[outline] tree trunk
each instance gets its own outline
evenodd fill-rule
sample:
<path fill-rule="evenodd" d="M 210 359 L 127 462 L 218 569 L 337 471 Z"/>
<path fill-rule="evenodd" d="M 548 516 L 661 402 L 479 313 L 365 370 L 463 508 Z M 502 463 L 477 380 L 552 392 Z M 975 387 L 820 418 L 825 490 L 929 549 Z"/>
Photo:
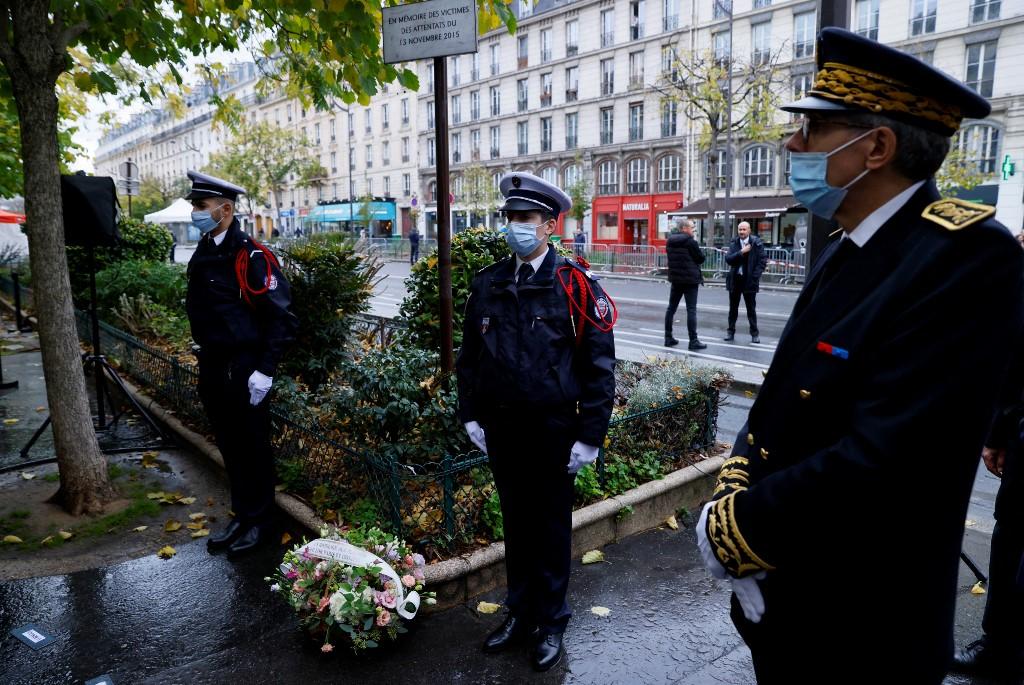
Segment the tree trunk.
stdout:
<path fill-rule="evenodd" d="M 64 54 L 56 54 L 48 33 L 48 2 L 44 0 L 19 0 L 11 4 L 14 23 L 13 44 L 3 51 L 4 63 L 11 80 L 20 123 L 28 239 L 43 366 L 61 485 L 55 497 L 72 515 L 100 512 L 115 495 L 108 478 L 106 458 L 99 448 L 94 429 L 76 331 L 64 242 L 57 138 L 58 109 L 55 82 L 63 67 Z"/>
<path fill-rule="evenodd" d="M 718 159 L 721 152 L 714 154 L 714 147 L 709 155 L 708 162 L 709 169 L 708 178 L 708 228 L 705 237 L 706 242 L 709 247 L 714 245 L 716 222 L 715 210 L 718 173 Z M 716 140 L 713 136 L 712 140 Z"/>

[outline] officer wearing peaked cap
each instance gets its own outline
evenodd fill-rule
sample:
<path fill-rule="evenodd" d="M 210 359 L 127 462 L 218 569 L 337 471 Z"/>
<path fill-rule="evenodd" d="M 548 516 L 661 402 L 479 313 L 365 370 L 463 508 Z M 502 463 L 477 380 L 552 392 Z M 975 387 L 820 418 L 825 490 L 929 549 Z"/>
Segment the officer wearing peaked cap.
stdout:
<path fill-rule="evenodd" d="M 562 257 L 548 241 L 560 215 L 571 207 L 571 199 L 559 188 L 531 174 L 516 172 L 502 177 L 499 187 L 506 200 L 502 209 L 508 221 L 506 239 L 514 254 L 482 270 L 474 279 L 465 311 L 462 346 L 457 360 L 459 412 L 472 442 L 488 455 L 500 497 L 504 523 L 507 577 L 507 620 L 485 640 L 484 651 L 497 652 L 523 640 L 531 640 L 531 659 L 535 670 L 550 670 L 563 656 L 562 636 L 571 615 L 566 599 L 570 568 L 571 522 L 575 472 L 596 459 L 606 434 L 614 396 L 614 305 L 582 264 Z"/>
<path fill-rule="evenodd" d="M 226 181 L 194 171 L 187 172 L 193 184 L 186 198 L 193 203 L 192 222 L 203 235 L 188 265 L 188 282 L 186 306 L 199 363 L 199 391 L 229 477 L 234 518 L 223 531 L 208 538 L 208 549 L 215 551 L 227 548 L 230 555 L 244 554 L 269 537 L 265 528 L 274 500 L 274 471 L 270 442 L 269 392 L 277 364 L 294 336 L 297 322 L 290 310 L 290 287 L 272 253 L 243 233 L 235 214 L 235 201 L 245 190 Z"/>
<path fill-rule="evenodd" d="M 987 117 L 990 105 L 972 90 L 912 56 L 841 29 L 823 29 L 817 48 L 817 74 L 808 96 L 782 108 L 805 117 L 786 145 L 792 156 L 793 195 L 811 212 L 839 223 L 838 237 L 810 271 L 756 400 L 698 523 L 698 543 L 709 570 L 733 584 L 732 618 L 751 650 L 758 683 L 941 683 L 953 656 L 953 615 L 965 513 L 986 432 L 992 420 L 998 387 L 1023 321 L 1024 266 L 1021 251 L 989 207 L 939 196 L 933 179 L 963 118 Z"/>

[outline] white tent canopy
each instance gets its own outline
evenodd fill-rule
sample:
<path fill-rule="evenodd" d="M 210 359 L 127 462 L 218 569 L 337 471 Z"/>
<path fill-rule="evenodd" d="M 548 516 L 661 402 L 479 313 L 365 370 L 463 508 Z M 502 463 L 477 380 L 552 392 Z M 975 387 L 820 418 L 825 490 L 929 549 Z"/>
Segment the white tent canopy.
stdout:
<path fill-rule="evenodd" d="M 174 201 L 171 205 L 164 209 L 156 212 L 145 215 L 144 220 L 149 223 L 167 224 L 176 223 L 191 223 L 192 204 L 187 200 L 180 198 Z"/>

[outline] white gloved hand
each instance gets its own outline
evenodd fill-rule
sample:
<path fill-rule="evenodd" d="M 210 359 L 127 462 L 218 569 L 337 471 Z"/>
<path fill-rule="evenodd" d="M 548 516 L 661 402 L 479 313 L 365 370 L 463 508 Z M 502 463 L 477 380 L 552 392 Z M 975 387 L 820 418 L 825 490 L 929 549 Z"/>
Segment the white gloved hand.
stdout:
<path fill-rule="evenodd" d="M 753 623 L 759 623 L 765 611 L 765 602 L 757 581 L 766 578 L 765 570 L 751 576 L 731 579 L 732 589 L 746 618 Z"/>
<path fill-rule="evenodd" d="M 721 580 L 727 578 L 727 572 L 712 551 L 706 532 L 708 513 L 714 502 L 708 502 L 703 508 L 696 527 L 697 545 L 703 561 L 706 567 L 713 577 Z"/>
<path fill-rule="evenodd" d="M 273 378 L 262 373 L 256 369 L 250 376 L 248 380 L 248 389 L 250 393 L 250 403 L 253 407 L 259 405 L 272 387 Z"/>
<path fill-rule="evenodd" d="M 597 458 L 599 454 L 599 448 L 594 446 L 588 445 L 577 440 L 571 448 L 568 466 L 568 473 L 575 474 L 584 466 L 593 463 Z"/>
<path fill-rule="evenodd" d="M 485 454 L 487 454 L 486 440 L 484 431 L 477 421 L 471 421 L 464 424 L 467 433 L 471 441 L 479 450 Z"/>

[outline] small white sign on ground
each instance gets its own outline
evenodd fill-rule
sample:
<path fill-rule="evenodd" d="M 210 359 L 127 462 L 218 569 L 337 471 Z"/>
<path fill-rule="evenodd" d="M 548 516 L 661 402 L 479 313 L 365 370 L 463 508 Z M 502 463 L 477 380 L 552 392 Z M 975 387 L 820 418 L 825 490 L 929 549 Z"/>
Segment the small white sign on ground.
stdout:
<path fill-rule="evenodd" d="M 382 8 L 383 47 L 384 61 L 389 64 L 434 57 L 472 53 L 477 51 L 477 8 L 475 0 L 429 0 L 422 2 Z"/>

